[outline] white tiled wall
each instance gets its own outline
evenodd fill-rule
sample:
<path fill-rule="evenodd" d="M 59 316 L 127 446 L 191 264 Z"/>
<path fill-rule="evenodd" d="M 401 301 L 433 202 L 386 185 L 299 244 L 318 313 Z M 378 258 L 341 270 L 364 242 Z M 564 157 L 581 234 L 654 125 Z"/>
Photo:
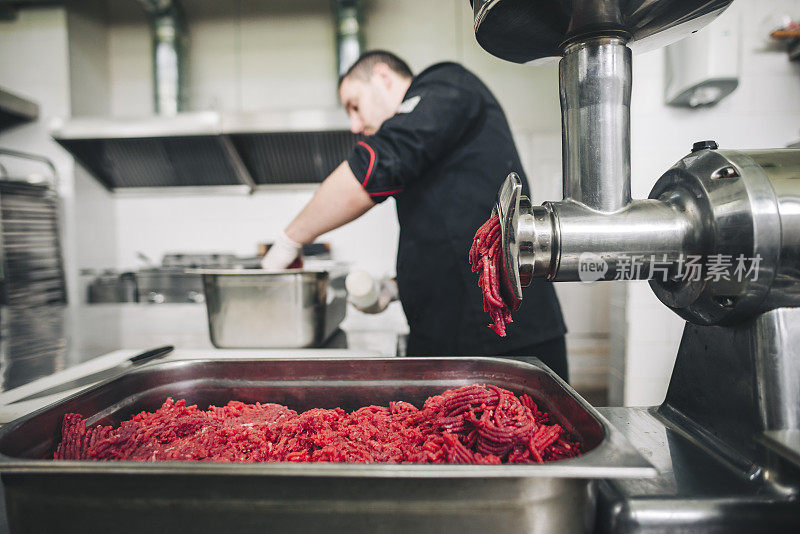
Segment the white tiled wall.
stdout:
<path fill-rule="evenodd" d="M 107 115 L 110 111 L 110 63 L 108 59 L 108 30 L 105 0 L 70 0 L 67 4 L 67 32 L 69 51 L 69 74 L 71 111 L 73 115 Z M 75 165 L 74 175 L 75 207 L 74 213 L 75 255 L 78 267 L 117 265 L 116 243 L 117 239 L 117 229 L 115 223 L 115 204 L 111 195 L 82 167 Z"/>
<path fill-rule="evenodd" d="M 137 2 L 127 2 L 115 0 L 108 3 L 108 19 L 110 24 L 107 43 L 109 59 L 108 64 L 110 75 L 109 97 L 110 101 L 110 113 L 115 116 L 145 116 L 153 113 L 152 45 L 146 19 L 143 11 Z"/>
<path fill-rule="evenodd" d="M 740 84 L 734 93 L 712 108 L 691 110 L 672 108 L 664 105 L 664 52 L 659 50 L 634 57 L 632 109 L 632 191 L 635 198 L 645 197 L 658 177 L 679 159 L 688 153 L 694 140 L 715 139 L 722 148 L 746 149 L 783 147 L 800 138 L 800 64 L 790 62 L 783 48 L 771 43 L 767 35 L 780 20 L 781 13 L 800 17 L 800 0 L 763 1 L 759 0 L 736 0 L 723 17 L 734 17 L 740 21 L 742 51 Z M 663 401 L 682 332 L 683 321 L 659 302 L 645 282 L 634 282 L 627 289 L 624 325 L 616 317 L 611 337 L 624 336 L 626 351 L 624 359 L 616 352 L 620 347 L 613 342 L 612 362 L 625 361 L 623 370 L 614 362 L 611 370 L 625 376 L 623 402 L 628 405 L 651 405 Z M 621 313 L 611 299 L 614 313 Z"/>
<path fill-rule="evenodd" d="M 142 266 L 135 253 L 140 252 L 157 261 L 164 253 L 177 251 L 192 252 L 230 252 L 242 255 L 255 255 L 257 242 L 272 242 L 281 230 L 300 210 L 310 198 L 313 191 L 307 188 L 305 190 L 260 192 L 250 196 L 240 195 L 150 196 L 119 198 L 115 200 L 118 232 L 117 255 L 120 266 L 128 268 Z M 354 262 L 358 267 L 379 274 L 393 274 L 398 233 L 394 204 L 391 200 L 381 204 L 353 223 L 329 233 L 319 240 L 331 243 L 335 258 Z"/>
<path fill-rule="evenodd" d="M 297 0 L 290 2 L 183 0 L 189 32 L 189 109 L 246 110 L 307 107 L 337 107 L 334 27 L 329 0 Z M 433 2 L 426 0 L 373 0 L 365 4 L 365 35 L 367 47 L 392 50 L 406 59 L 414 70 L 418 71 L 438 61 L 455 60 L 463 63 L 475 72 L 491 87 L 502 103 L 515 130 L 531 133 L 559 133 L 560 127 L 556 65 L 525 67 L 497 59 L 482 50 L 473 37 L 469 2 L 458 0 L 444 0 Z M 152 112 L 152 71 L 150 59 L 150 39 L 146 18 L 138 4 L 127 0 L 109 0 L 109 38 L 112 115 L 145 115 Z"/>

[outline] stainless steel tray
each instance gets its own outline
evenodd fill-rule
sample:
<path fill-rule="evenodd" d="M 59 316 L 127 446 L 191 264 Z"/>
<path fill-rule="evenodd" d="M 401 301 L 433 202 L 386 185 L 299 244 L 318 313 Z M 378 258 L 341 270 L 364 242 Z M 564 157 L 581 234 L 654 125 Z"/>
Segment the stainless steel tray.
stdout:
<path fill-rule="evenodd" d="M 652 477 L 656 471 L 606 420 L 546 367 L 492 358 L 402 358 L 353 360 L 332 358 L 287 360 L 184 360 L 150 365 L 39 410 L 0 429 L 0 467 L 12 530 L 82 532 L 109 528 L 116 532 L 137 532 L 155 525 L 162 531 L 233 532 L 457 532 L 582 532 L 590 527 L 595 505 L 590 477 Z M 88 417 L 88 423 L 117 424 L 138 411 L 157 409 L 167 395 L 204 407 L 230 400 L 277 402 L 297 410 L 339 406 L 347 410 L 370 404 L 386 404 L 392 400 L 406 400 L 419 406 L 428 396 L 471 383 L 493 384 L 530 395 L 584 444 L 585 452 L 581 457 L 546 464 L 485 466 L 481 465 L 310 464 L 277 463 L 243 464 L 168 462 L 164 463 L 57 461 L 49 460 L 59 439 L 62 415 L 74 411 Z"/>
<path fill-rule="evenodd" d="M 344 273 L 336 275 L 323 270 L 309 270 L 295 269 L 271 272 L 260 270 L 195 270 L 191 271 L 202 274 L 210 336 L 213 345 L 219 348 L 302 348 L 319 346 L 333 334 L 346 315 L 346 291 L 344 285 Z"/>

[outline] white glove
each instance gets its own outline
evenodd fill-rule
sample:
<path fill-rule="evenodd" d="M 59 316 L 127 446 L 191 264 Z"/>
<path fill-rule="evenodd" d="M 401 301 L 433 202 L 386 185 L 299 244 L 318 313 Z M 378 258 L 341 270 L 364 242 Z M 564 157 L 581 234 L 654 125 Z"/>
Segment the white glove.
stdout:
<path fill-rule="evenodd" d="M 279 270 L 287 268 L 301 254 L 302 248 L 302 244 L 296 242 L 287 236 L 284 230 L 282 231 L 275 242 L 269 249 L 261 261 L 261 268 L 267 270 Z"/>
<path fill-rule="evenodd" d="M 347 277 L 345 282 L 348 292 L 348 300 L 357 309 L 365 313 L 376 314 L 385 310 L 391 301 L 398 300 L 398 289 L 395 279 L 383 279 L 377 282 L 372 277 L 370 274 L 364 271 L 352 271 Z"/>

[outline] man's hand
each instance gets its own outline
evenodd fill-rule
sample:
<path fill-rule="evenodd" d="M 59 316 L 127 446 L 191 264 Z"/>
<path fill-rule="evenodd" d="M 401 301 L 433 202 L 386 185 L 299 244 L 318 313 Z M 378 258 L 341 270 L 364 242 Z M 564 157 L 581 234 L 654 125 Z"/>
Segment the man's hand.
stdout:
<path fill-rule="evenodd" d="M 270 248 L 261 261 L 261 268 L 267 270 L 280 270 L 285 269 L 299 257 L 302 251 L 302 244 L 298 243 L 290 238 L 282 231 L 275 242 Z"/>

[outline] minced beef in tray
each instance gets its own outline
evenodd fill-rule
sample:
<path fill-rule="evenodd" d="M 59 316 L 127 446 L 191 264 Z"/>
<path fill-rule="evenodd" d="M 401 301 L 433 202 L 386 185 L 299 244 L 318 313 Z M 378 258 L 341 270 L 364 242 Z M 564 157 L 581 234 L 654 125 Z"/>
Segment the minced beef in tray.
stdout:
<path fill-rule="evenodd" d="M 61 441 L 54 454 L 54 459 L 161 461 L 276 462 L 445 463 L 487 464 L 544 462 L 580 455 L 580 444 L 536 405 L 529 395 L 516 396 L 510 391 L 491 385 L 470 385 L 427 398 L 421 410 L 404 401 L 390 402 L 388 406 L 367 406 L 349 413 L 341 409 L 313 409 L 300 413 L 280 404 L 249 404 L 233 401 L 222 407 L 211 406 L 205 411 L 170 398 L 155 412 L 140 412 L 116 428 L 98 425 L 87 429 L 83 416 L 72 413 L 64 416 Z"/>

